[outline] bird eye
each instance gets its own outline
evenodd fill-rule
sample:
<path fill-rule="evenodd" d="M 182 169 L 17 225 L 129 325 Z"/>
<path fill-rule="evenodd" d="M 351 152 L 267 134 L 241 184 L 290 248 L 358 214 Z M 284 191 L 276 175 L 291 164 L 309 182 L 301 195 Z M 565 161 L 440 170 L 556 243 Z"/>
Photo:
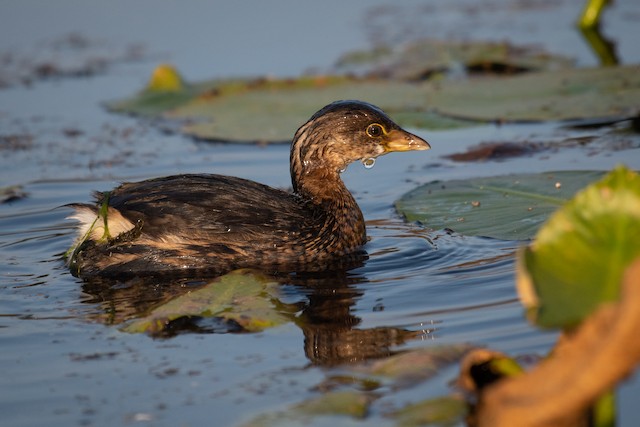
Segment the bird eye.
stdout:
<path fill-rule="evenodd" d="M 371 124 L 367 127 L 366 132 L 369 137 L 375 138 L 381 136 L 384 132 L 383 128 L 380 124 L 374 123 L 375 124 Z"/>

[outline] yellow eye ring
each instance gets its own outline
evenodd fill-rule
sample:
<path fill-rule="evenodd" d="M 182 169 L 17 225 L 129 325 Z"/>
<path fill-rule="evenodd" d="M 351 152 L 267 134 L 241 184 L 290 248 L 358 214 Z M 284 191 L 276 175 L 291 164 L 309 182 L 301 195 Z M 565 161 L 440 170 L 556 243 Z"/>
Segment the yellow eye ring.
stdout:
<path fill-rule="evenodd" d="M 376 138 L 382 136 L 385 132 L 383 126 L 377 123 L 373 123 L 368 126 L 366 130 L 367 135 L 372 138 Z"/>

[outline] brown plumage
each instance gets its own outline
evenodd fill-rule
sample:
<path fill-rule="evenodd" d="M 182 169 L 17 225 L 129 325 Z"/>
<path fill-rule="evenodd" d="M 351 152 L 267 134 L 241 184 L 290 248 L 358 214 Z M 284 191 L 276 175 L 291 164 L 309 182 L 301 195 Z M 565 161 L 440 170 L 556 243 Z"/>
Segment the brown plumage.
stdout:
<path fill-rule="evenodd" d="M 305 271 L 321 270 L 330 263 L 347 258 L 359 250 L 367 242 L 364 218 L 356 202 L 340 178 L 340 173 L 351 163 L 358 160 L 365 161 L 393 151 L 424 150 L 430 148 L 426 141 L 403 130 L 377 107 L 360 101 L 339 101 L 326 106 L 311 117 L 295 134 L 291 149 L 290 162 L 293 194 L 240 178 L 208 174 L 170 176 L 134 183 L 124 183 L 110 192 L 96 193 L 96 205 L 72 204 L 76 211 L 72 217 L 81 222 L 79 239 L 66 255 L 73 273 L 81 277 L 104 276 L 126 276 L 165 273 L 222 273 L 238 268 L 258 268 L 268 272 Z"/>

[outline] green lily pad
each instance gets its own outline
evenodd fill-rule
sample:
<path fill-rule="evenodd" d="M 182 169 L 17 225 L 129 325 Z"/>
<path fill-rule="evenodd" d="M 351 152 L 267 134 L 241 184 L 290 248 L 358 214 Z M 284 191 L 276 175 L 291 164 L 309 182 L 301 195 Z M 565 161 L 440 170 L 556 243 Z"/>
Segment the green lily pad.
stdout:
<path fill-rule="evenodd" d="M 523 240 L 532 238 L 538 229 L 551 214 L 577 191 L 603 175 L 600 171 L 562 171 L 536 174 L 522 174 L 441 182 L 437 181 L 425 184 L 403 195 L 395 204 L 397 211 L 410 221 L 416 221 L 432 229 L 449 229 L 465 235 L 490 237 L 507 240 Z"/>
<path fill-rule="evenodd" d="M 540 230 L 532 244 L 518 254 L 517 282 L 519 293 L 531 319 L 541 326 L 567 328 L 574 326 L 587 316 L 601 303 L 618 299 L 624 270 L 629 266 L 632 260 L 640 256 L 640 175 L 623 167 L 618 167 L 602 179 L 580 192 L 560 210 L 556 212 Z"/>
<path fill-rule="evenodd" d="M 257 85 L 255 81 L 239 79 L 218 79 L 192 83 L 184 81 L 180 74 L 173 66 L 166 64 L 161 64 L 154 70 L 145 88 L 138 93 L 130 97 L 105 103 L 106 108 L 113 112 L 156 118 L 161 118 L 166 113 L 188 103 L 217 96 L 226 96 L 245 91 Z"/>
<path fill-rule="evenodd" d="M 237 79 L 215 80 L 192 84 L 183 82 L 176 73 L 166 81 L 153 79 L 146 89 L 133 97 L 108 103 L 106 107 L 115 112 L 141 115 L 178 122 L 183 133 L 200 139 L 256 143 L 289 142 L 297 128 L 322 106 L 339 99 L 358 99 L 376 104 L 404 126 L 434 129 L 446 129 L 473 126 L 485 121 L 560 120 L 586 118 L 630 117 L 637 114 L 640 96 L 640 66 L 628 66 L 614 68 L 566 70 L 526 74 L 522 76 L 448 81 L 440 79 L 420 83 L 391 78 L 357 78 L 345 76 L 307 76 L 294 79 Z"/>
<path fill-rule="evenodd" d="M 339 99 L 358 99 L 372 103 L 383 109 L 403 126 L 426 127 L 433 129 L 445 129 L 474 126 L 478 123 L 442 116 L 431 111 L 427 101 L 428 88 L 423 84 L 377 79 L 359 79 L 342 76 L 309 76 L 291 79 L 216 80 L 194 84 L 185 83 L 172 90 L 158 90 L 150 86 L 132 97 L 107 103 L 109 111 L 151 117 L 181 123 L 181 132 L 200 139 L 256 143 L 290 142 L 296 130 L 314 113 L 323 106 Z"/>
<path fill-rule="evenodd" d="M 268 281 L 265 277 L 246 271 L 239 270 L 220 277 L 201 288 L 180 296 L 154 309 L 146 317 L 133 321 L 123 328 L 123 332 L 136 333 L 147 333 L 152 335 L 160 333 L 170 321 L 187 316 L 217 317 L 229 321 L 234 321 L 246 331 L 259 331 L 270 327 L 274 327 L 291 321 L 291 317 L 282 308 L 275 296 L 278 287 L 277 283 Z"/>
<path fill-rule="evenodd" d="M 143 90 L 133 96 L 124 99 L 107 102 L 104 104 L 108 110 L 114 112 L 159 119 L 166 112 L 188 103 L 210 90 L 218 85 L 232 85 L 236 82 L 227 81 L 223 82 L 217 81 L 208 81 L 195 84 L 182 82 L 182 84 L 171 90 L 167 90 L 152 84 L 147 85 Z"/>
<path fill-rule="evenodd" d="M 110 111 L 138 115 L 138 116 L 153 117 L 159 115 L 171 109 L 188 102 L 196 96 L 198 92 L 194 87 L 190 85 L 176 91 L 158 91 L 147 89 L 142 91 L 134 97 L 105 104 Z"/>
<path fill-rule="evenodd" d="M 599 119 L 617 117 L 632 117 L 637 115 L 640 108 L 640 65 L 581 69 L 567 69 L 527 74 L 510 77 L 494 77 L 461 81 L 442 81 L 428 95 L 429 103 L 437 112 L 454 117 L 485 121 L 537 121 L 583 119 Z"/>
<path fill-rule="evenodd" d="M 420 114 L 415 111 L 426 111 L 426 88 L 408 83 L 379 81 L 358 81 L 342 80 L 324 85 L 314 86 L 302 85 L 302 81 L 280 90 L 266 89 L 256 89 L 237 94 L 196 101 L 182 106 L 170 112 L 167 116 L 176 119 L 185 119 L 195 117 L 201 119 L 183 127 L 183 132 L 198 138 L 244 141 L 275 142 L 289 142 L 297 129 L 313 114 L 321 107 L 338 99 L 360 99 L 377 105 L 395 118 L 395 113 L 412 114 L 407 118 L 410 123 L 420 123 Z M 450 119 L 442 119 L 447 127 L 451 126 Z M 403 125 L 402 120 L 397 120 Z"/>

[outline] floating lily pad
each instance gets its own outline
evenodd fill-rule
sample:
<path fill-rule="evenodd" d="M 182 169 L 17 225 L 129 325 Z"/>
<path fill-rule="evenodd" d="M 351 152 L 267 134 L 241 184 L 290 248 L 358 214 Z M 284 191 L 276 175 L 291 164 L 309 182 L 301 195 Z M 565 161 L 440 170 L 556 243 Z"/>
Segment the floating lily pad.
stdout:
<path fill-rule="evenodd" d="M 187 134 L 204 139 L 214 139 L 268 142 L 289 142 L 298 128 L 321 107 L 339 99 L 359 99 L 375 104 L 384 110 L 403 125 L 403 119 L 412 124 L 426 124 L 420 120 L 427 116 L 426 93 L 425 87 L 408 83 L 385 81 L 368 81 L 337 80 L 312 86 L 300 81 L 276 90 L 270 88 L 249 90 L 229 96 L 223 96 L 197 100 L 173 110 L 166 116 L 176 119 L 198 118 L 199 120 L 185 126 L 182 130 Z M 446 127 L 450 127 L 452 122 L 448 119 L 442 119 Z"/>
<path fill-rule="evenodd" d="M 575 325 L 587 316 L 601 303 L 618 299 L 624 270 L 640 255 L 640 175 L 623 167 L 618 167 L 598 182 L 591 185 L 579 193 L 560 210 L 556 212 L 540 230 L 532 244 L 518 254 L 517 284 L 519 292 L 531 318 L 540 326 L 568 328 Z"/>
<path fill-rule="evenodd" d="M 124 332 L 137 333 L 148 333 L 152 335 L 160 333 L 170 321 L 183 317 L 194 316 L 215 317 L 234 322 L 247 331 L 257 331 L 287 323 L 291 319 L 274 297 L 278 284 L 268 281 L 265 277 L 245 271 L 236 271 L 223 276 L 199 289 L 180 296 L 152 310 L 150 314 L 143 318 L 135 320 L 123 328 Z"/>
<path fill-rule="evenodd" d="M 288 79 L 217 80 L 194 84 L 184 83 L 176 90 L 157 90 L 151 85 L 132 97 L 107 103 L 107 108 L 115 112 L 151 117 L 181 123 L 181 132 L 200 139 L 242 142 L 290 142 L 296 130 L 314 113 L 323 106 L 339 99 L 359 99 L 379 106 L 404 126 L 438 129 L 444 129 L 474 126 L 478 123 L 438 115 L 431 111 L 427 101 L 429 88 L 420 84 L 379 79 L 359 79 L 342 76 L 313 76 Z"/>
<path fill-rule="evenodd" d="M 183 133 L 200 139 L 242 142 L 289 142 L 297 128 L 322 106 L 339 99 L 358 99 L 378 105 L 403 126 L 438 129 L 473 126 L 486 121 L 522 121 L 619 118 L 637 116 L 640 104 L 640 66 L 627 66 L 614 68 L 573 69 L 536 73 L 513 77 L 475 78 L 464 80 L 436 80 L 425 82 L 410 82 L 394 78 L 358 78 L 346 76 L 307 76 L 294 79 L 276 79 L 216 80 L 194 84 L 187 83 L 178 78 L 163 79 L 159 85 L 150 84 L 145 90 L 130 98 L 108 103 L 107 107 L 112 111 L 147 116 L 179 123 Z"/>
<path fill-rule="evenodd" d="M 532 238 L 545 220 L 577 191 L 603 175 L 600 171 L 566 171 L 536 174 L 524 174 L 462 180 L 438 181 L 425 184 L 402 196 L 395 204 L 397 210 L 409 221 L 417 221 L 432 229 L 450 229 L 465 235 L 483 236 L 509 240 L 523 240 Z"/>
<path fill-rule="evenodd" d="M 145 88 L 133 96 L 123 99 L 108 102 L 104 104 L 110 111 L 160 119 L 165 114 L 179 107 L 193 102 L 197 105 L 201 101 L 223 96 L 232 96 L 259 87 L 269 81 L 265 79 L 254 80 L 240 79 L 220 79 L 210 80 L 194 83 L 186 82 L 175 67 L 168 64 L 161 64 L 154 70 Z M 198 117 L 189 116 L 194 119 Z"/>
<path fill-rule="evenodd" d="M 415 41 L 397 49 L 379 47 L 371 50 L 350 52 L 340 58 L 335 67 L 338 72 L 360 73 L 371 76 L 405 80 L 416 80 L 423 79 L 437 73 L 453 71 L 461 69 L 471 72 L 500 73 L 514 73 L 552 69 L 567 68 L 573 66 L 573 60 L 564 56 L 551 54 L 532 46 L 515 46 L 506 42 L 476 41 L 461 41 L 424 39 Z"/>
<path fill-rule="evenodd" d="M 136 95 L 125 99 L 109 102 L 105 104 L 108 109 L 114 112 L 117 112 L 151 117 L 158 116 L 171 109 L 188 102 L 216 83 L 206 82 L 196 85 L 185 82 L 175 68 L 167 64 L 156 67 L 153 72 L 146 87 Z"/>
<path fill-rule="evenodd" d="M 112 111 L 149 117 L 159 116 L 166 111 L 179 106 L 188 102 L 198 94 L 198 90 L 193 86 L 189 85 L 177 91 L 158 91 L 147 89 L 142 91 L 134 97 L 106 104 L 107 108 Z"/>
<path fill-rule="evenodd" d="M 640 110 L 640 65 L 615 67 L 579 69 L 570 69 L 528 74 L 510 77 L 492 77 L 473 79 L 462 81 L 442 81 L 429 94 L 429 104 L 440 113 L 454 117 L 485 121 L 536 121 L 586 119 L 599 119 L 613 117 L 630 117 L 637 116 Z"/>

